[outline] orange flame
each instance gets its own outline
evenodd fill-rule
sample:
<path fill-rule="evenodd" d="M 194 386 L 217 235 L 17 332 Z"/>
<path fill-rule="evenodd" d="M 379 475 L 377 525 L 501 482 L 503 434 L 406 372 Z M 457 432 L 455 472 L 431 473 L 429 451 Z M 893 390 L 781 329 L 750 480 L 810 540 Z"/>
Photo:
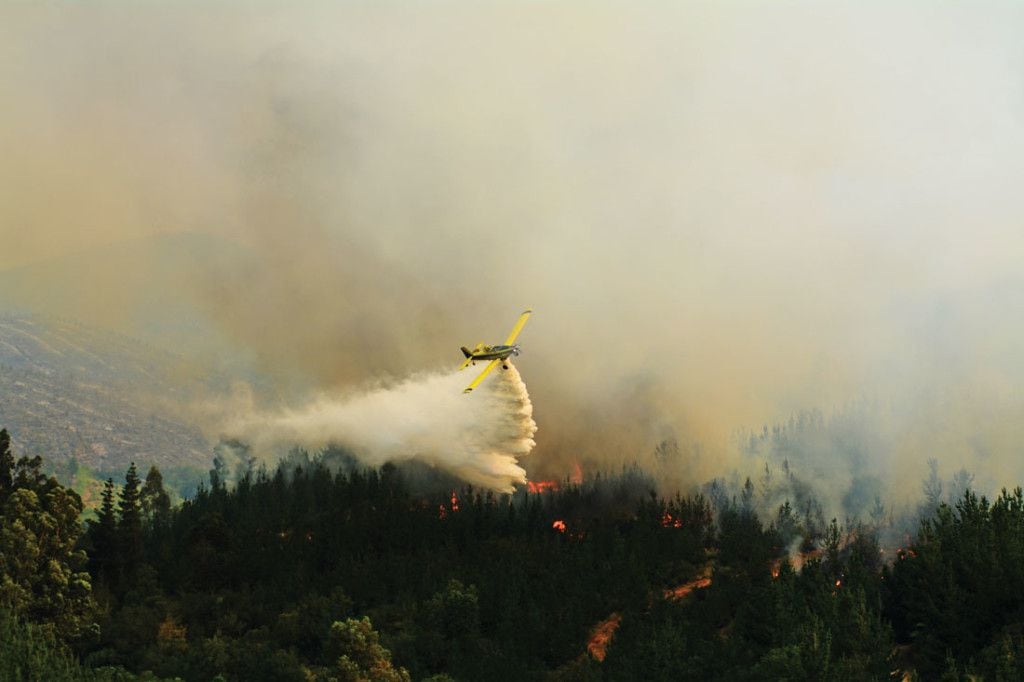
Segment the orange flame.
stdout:
<path fill-rule="evenodd" d="M 673 517 L 670 513 L 666 511 L 663 514 L 661 518 L 661 525 L 666 528 L 671 527 L 677 528 L 681 528 L 683 524 L 681 520 Z"/>
<path fill-rule="evenodd" d="M 552 528 L 556 530 L 561 533 L 565 533 L 567 529 L 566 525 L 564 521 L 559 519 L 552 522 Z"/>
<path fill-rule="evenodd" d="M 802 552 L 795 555 L 790 558 L 790 562 L 794 570 L 799 573 L 807 562 L 814 559 L 820 558 L 824 553 L 822 549 L 814 549 L 808 552 Z"/>
<path fill-rule="evenodd" d="M 450 498 L 450 506 L 448 507 L 444 504 L 440 504 L 438 510 L 438 515 L 439 519 L 443 520 L 448 517 L 449 512 L 453 513 L 459 511 L 459 502 L 456 491 L 452 490 Z"/>
<path fill-rule="evenodd" d="M 537 494 L 557 491 L 559 488 L 557 481 L 551 480 L 546 480 L 544 481 L 527 481 L 527 488 L 529 493 Z"/>
<path fill-rule="evenodd" d="M 583 481 L 583 474 L 580 463 L 577 461 L 573 461 L 573 471 L 569 479 L 572 484 L 580 485 Z"/>
<path fill-rule="evenodd" d="M 711 577 L 712 567 L 709 563 L 696 578 L 677 587 L 668 589 L 664 591 L 664 598 L 672 600 L 678 600 L 687 596 L 697 589 L 702 589 L 711 585 L 712 581 Z"/>
<path fill-rule="evenodd" d="M 603 662 L 607 653 L 607 648 L 622 620 L 622 615 L 616 612 L 611 614 L 608 618 L 597 624 L 588 641 L 587 650 L 592 657 L 599 662 Z"/>

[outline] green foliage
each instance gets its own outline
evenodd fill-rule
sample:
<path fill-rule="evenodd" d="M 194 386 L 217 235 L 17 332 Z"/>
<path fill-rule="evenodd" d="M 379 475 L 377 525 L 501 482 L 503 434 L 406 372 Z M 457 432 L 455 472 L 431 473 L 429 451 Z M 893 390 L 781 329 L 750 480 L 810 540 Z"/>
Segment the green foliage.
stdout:
<path fill-rule="evenodd" d="M 426 665 L 426 669 L 432 672 L 451 671 L 473 678 L 472 666 L 467 666 L 465 661 L 481 656 L 480 645 L 480 618 L 478 593 L 474 586 L 467 587 L 457 579 L 451 579 L 445 587 L 422 604 L 417 615 L 417 625 L 415 644 L 417 659 Z"/>
<path fill-rule="evenodd" d="M 114 504 L 114 485 L 112 479 L 108 479 L 104 485 L 102 496 L 102 502 L 95 519 L 89 521 L 88 535 L 91 546 L 91 570 L 97 580 L 110 584 L 115 580 L 119 554 L 117 550 L 117 523 Z"/>
<path fill-rule="evenodd" d="M 648 611 L 626 618 L 604 664 L 608 679 L 685 680 L 726 679 L 753 680 L 854 680 L 886 678 L 893 637 L 869 594 L 877 594 L 878 573 L 861 570 L 865 551 L 871 552 L 871 541 L 858 539 L 862 533 L 844 535 L 834 522 L 824 539 L 827 549 L 822 560 L 811 560 L 798 575 L 784 561 L 773 579 L 770 567 L 778 555 L 777 530 L 763 528 L 756 517 L 740 509 L 721 514 L 717 568 L 710 586 L 693 594 L 686 603 L 659 603 Z"/>
<path fill-rule="evenodd" d="M 164 487 L 163 478 L 158 468 L 154 464 L 148 472 L 140 494 L 140 503 L 144 520 L 149 524 L 166 522 L 171 507 L 170 498 Z"/>
<path fill-rule="evenodd" d="M 278 615 L 273 630 L 273 638 L 283 647 L 297 651 L 306 660 L 321 660 L 331 624 L 346 617 L 351 613 L 352 601 L 341 588 L 337 587 L 327 594 L 312 592 L 304 596 L 290 608 L 286 608 Z"/>
<path fill-rule="evenodd" d="M 299 451 L 273 473 L 241 466 L 231 487 L 222 461 L 213 484 L 177 508 L 165 510 L 159 472 L 152 469 L 142 490 L 132 469 L 115 511 L 111 481 L 90 532 L 94 571 L 103 585 L 105 566 L 127 566 L 132 529 L 138 527 L 139 543 L 130 578 L 106 595 L 102 640 L 86 650 L 89 666 L 119 666 L 189 679 L 299 680 L 511 679 L 590 680 L 855 680 L 887 678 L 894 667 L 918 672 L 922 678 L 1021 679 L 1024 663 L 1024 495 L 1004 493 L 994 504 L 969 493 L 922 523 L 916 542 L 891 568 L 883 568 L 872 528 L 826 521 L 811 495 L 780 505 L 766 528 L 755 512 L 757 492 L 751 482 L 731 500 L 723 487 L 708 486 L 718 514 L 704 496 L 659 499 L 634 471 L 541 495 L 497 496 L 467 488 L 414 494 L 403 471 L 392 466 L 369 472 L 344 463 L 334 470 Z M 27 529 L 39 504 L 16 485 L 43 485 L 28 461 L 15 467 L 11 511 Z M 586 655 L 588 635 L 610 612 L 623 616 L 602 664 Z M 712 581 L 677 600 L 661 597 L 668 588 L 691 582 L 713 565 Z M 797 548 L 816 549 L 796 572 L 785 557 Z M 28 549 L 30 534 L 9 531 L 7 541 Z M 14 561 L 11 575 L 33 572 Z"/>
<path fill-rule="evenodd" d="M 468 488 L 413 495 L 403 473 L 392 466 L 371 472 L 344 466 L 335 473 L 311 458 L 294 455 L 292 463 L 273 472 L 243 470 L 231 489 L 219 483 L 169 513 L 165 523 L 142 523 L 142 554 L 135 577 L 107 595 L 101 642 L 87 653 L 90 665 L 122 665 L 190 678 L 289 679 L 334 661 L 325 659 L 331 624 L 367 614 L 380 626 L 380 642 L 415 679 L 447 673 L 456 679 L 490 679 L 499 671 L 506 677 L 529 680 L 557 668 L 583 653 L 588 632 L 595 622 L 621 607 L 643 608 L 652 585 L 687 577 L 705 561 L 705 549 L 712 541 L 710 506 L 700 497 L 658 501 L 635 471 L 554 493 L 503 498 Z M 564 534 L 552 527 L 554 518 L 567 524 Z M 104 525 L 102 509 L 90 535 Z M 93 567 L 100 571 L 104 558 L 94 555 Z"/>
<path fill-rule="evenodd" d="M 424 604 L 424 624 L 429 630 L 438 634 L 446 640 L 455 640 L 479 635 L 479 603 L 476 587 L 466 587 L 456 579 L 452 579 L 441 592 L 437 593 Z"/>
<path fill-rule="evenodd" d="M 82 666 L 67 648 L 55 636 L 52 628 L 21 622 L 12 612 L 0 609 L 0 680 L 7 682 L 160 682 L 159 678 L 149 673 L 137 675 L 119 667 L 106 667 L 95 669 Z"/>
<path fill-rule="evenodd" d="M 1000 650 L 1010 667 L 1017 666 L 1014 650 L 1024 618 L 1024 494 L 1018 487 L 1011 494 L 1004 489 L 993 503 L 968 490 L 952 507 L 941 503 L 934 515 L 922 521 L 916 542 L 908 553 L 903 554 L 887 574 L 889 610 L 899 640 L 913 644 L 916 666 L 924 676 L 937 676 L 942 673 L 948 653 L 968 673 L 975 673 L 972 661 L 981 660 L 980 666 L 992 677 L 999 668 Z"/>
<path fill-rule="evenodd" d="M 122 580 L 130 580 L 135 574 L 142 556 L 142 510 L 140 500 L 140 483 L 135 463 L 132 462 L 126 474 L 125 483 L 119 494 L 118 509 L 119 516 L 117 534 L 118 557 L 120 561 L 120 572 Z"/>
<path fill-rule="evenodd" d="M 332 623 L 327 649 L 327 659 L 333 662 L 328 669 L 328 678 L 340 682 L 407 682 L 411 679 L 408 672 L 402 668 L 395 668 L 391 662 L 391 653 L 381 645 L 379 635 L 373 628 L 369 618 L 365 617 L 359 620 L 349 619 Z"/>
<path fill-rule="evenodd" d="M 15 464 L 13 454 L 10 447 L 10 436 L 5 428 L 0 431 L 0 505 L 4 502 L 9 495 L 13 488 L 13 474 Z"/>
<path fill-rule="evenodd" d="M 34 625 L 22 623 L 12 611 L 0 610 L 0 679 L 11 682 L 34 682 L 38 680 L 45 680 L 54 682 L 75 681 L 86 679 L 77 663 L 70 655 L 56 640 L 51 630 Z"/>
<path fill-rule="evenodd" d="M 78 518 L 81 511 L 81 500 L 76 494 L 40 473 L 38 458 L 22 458 L 17 465 L 12 489 L 0 509 L 0 603 L 26 622 L 45 623 L 64 641 L 81 637 L 91 630 L 91 614 L 93 609 L 90 576 L 84 571 L 87 558 L 84 552 L 76 548 L 81 532 Z"/>

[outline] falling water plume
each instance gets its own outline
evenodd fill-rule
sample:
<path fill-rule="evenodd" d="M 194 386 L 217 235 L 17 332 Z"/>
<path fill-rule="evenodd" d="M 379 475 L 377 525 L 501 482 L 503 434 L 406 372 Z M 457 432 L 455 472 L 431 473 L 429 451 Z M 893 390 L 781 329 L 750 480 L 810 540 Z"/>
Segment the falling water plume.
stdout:
<path fill-rule="evenodd" d="M 258 453 L 280 452 L 295 445 L 315 450 L 333 443 L 349 448 L 363 463 L 371 466 L 416 459 L 453 473 L 468 482 L 502 492 L 511 492 L 516 484 L 526 483 L 526 472 L 518 463 L 518 458 L 529 454 L 535 445 L 536 425 L 532 417 L 532 405 L 525 385 L 515 366 L 510 366 L 469 396 L 461 392 L 468 380 L 466 372 L 434 372 L 417 374 L 393 386 L 376 388 L 344 399 L 325 395 L 300 408 L 268 413 L 250 411 L 227 426 L 228 435 L 250 443 Z"/>

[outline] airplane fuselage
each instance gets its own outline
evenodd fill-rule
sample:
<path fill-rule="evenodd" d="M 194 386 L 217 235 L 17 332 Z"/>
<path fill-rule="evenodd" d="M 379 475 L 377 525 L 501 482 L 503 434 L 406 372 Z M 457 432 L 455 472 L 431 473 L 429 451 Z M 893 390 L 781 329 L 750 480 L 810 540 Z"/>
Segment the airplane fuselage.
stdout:
<path fill-rule="evenodd" d="M 486 346 L 478 351 L 471 352 L 472 361 L 488 361 L 498 359 L 504 360 L 515 354 L 518 349 L 513 345 L 497 345 L 495 346 Z"/>

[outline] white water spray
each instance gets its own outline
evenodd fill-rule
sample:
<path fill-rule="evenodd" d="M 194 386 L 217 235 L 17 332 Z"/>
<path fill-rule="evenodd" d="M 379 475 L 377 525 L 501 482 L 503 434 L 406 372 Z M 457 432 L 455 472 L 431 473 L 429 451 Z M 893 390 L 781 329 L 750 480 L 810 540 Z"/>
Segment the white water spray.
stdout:
<path fill-rule="evenodd" d="M 471 483 L 507 493 L 518 483 L 526 483 L 526 473 L 516 460 L 533 450 L 536 426 L 527 389 L 514 365 L 507 370 L 500 370 L 469 396 L 461 392 L 474 375 L 463 372 L 417 374 L 394 386 L 375 389 L 349 398 L 322 396 L 302 408 L 270 413 L 250 413 L 229 425 L 227 434 L 249 443 L 258 452 L 276 451 L 296 445 L 315 450 L 332 443 L 346 446 L 362 461 L 371 466 L 416 459 L 443 469 Z"/>

